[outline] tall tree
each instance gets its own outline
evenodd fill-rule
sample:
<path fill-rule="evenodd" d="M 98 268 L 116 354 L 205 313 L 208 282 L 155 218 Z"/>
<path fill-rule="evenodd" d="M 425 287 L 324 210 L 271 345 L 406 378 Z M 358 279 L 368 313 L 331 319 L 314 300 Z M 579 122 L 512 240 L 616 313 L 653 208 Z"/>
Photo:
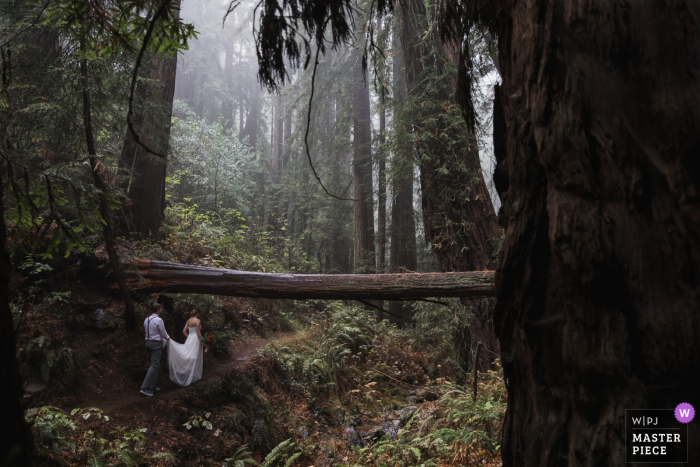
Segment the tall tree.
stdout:
<path fill-rule="evenodd" d="M 279 171 L 281 170 L 283 162 L 284 142 L 284 114 L 283 99 L 280 94 L 272 97 L 273 115 L 272 124 L 272 163 L 273 169 L 277 174 L 275 182 L 279 183 Z"/>
<path fill-rule="evenodd" d="M 379 92 L 379 151 L 377 152 L 378 164 L 377 176 L 378 180 L 378 210 L 377 219 L 378 223 L 377 240 L 377 269 L 379 273 L 384 273 L 386 268 L 386 193 L 387 189 L 386 164 L 386 157 L 384 152 L 386 141 L 386 97 L 385 76 L 383 72 L 384 68 L 382 66 L 380 75 Z M 382 15 L 378 15 L 378 32 L 381 37 L 384 24 Z"/>
<path fill-rule="evenodd" d="M 412 134 L 407 126 L 402 122 L 394 121 L 394 128 L 396 144 L 392 160 L 392 185 L 391 226 L 390 230 L 391 244 L 389 273 L 395 273 L 417 270 L 416 231 L 413 203 L 414 147 Z M 398 34 L 394 34 L 392 70 L 393 78 L 393 93 L 394 115 L 400 115 L 406 98 L 406 75 L 404 69 L 403 50 L 401 46 L 401 39 Z M 407 316 L 411 309 L 410 304 L 403 302 L 389 302 L 390 321 L 397 322 L 396 316 Z M 404 322 L 411 321 L 409 316 Z"/>
<path fill-rule="evenodd" d="M 503 203 L 499 218 L 507 230 L 497 268 L 496 324 L 509 398 L 502 445 L 504 466 L 621 465 L 624 460 L 624 408 L 672 408 L 682 400 L 699 405 L 700 350 L 695 341 L 699 332 L 700 264 L 700 173 L 697 156 L 700 151 L 699 10 L 696 0 L 671 0 L 660 2 L 530 0 L 456 0 L 443 3 L 461 42 L 474 25 L 488 25 L 497 38 L 502 87 L 498 90 L 494 139 L 497 161 L 496 186 Z M 347 41 L 350 27 L 343 9 L 350 2 L 307 2 L 320 7 L 303 29 L 324 43 L 323 25 L 333 29 L 333 44 Z M 270 57 L 299 51 L 274 39 L 277 28 L 256 28 L 267 40 L 258 40 L 262 80 L 270 85 L 284 73 Z M 473 122 L 469 86 L 458 87 L 466 122 Z M 690 443 L 690 464 L 700 462 L 700 444 Z M 272 19 L 287 22 L 301 19 L 302 12 Z M 698 440 L 700 424 L 689 424 L 690 438 Z M 449 183 L 468 187 L 455 171 Z M 264 0 L 260 7 L 269 12 L 276 0 Z M 468 54 L 461 53 L 460 68 L 468 69 Z M 438 230 L 435 245 L 447 248 Z M 444 256 L 449 266 L 453 252 L 448 250 Z M 397 2 L 376 2 L 379 8 Z M 478 255 L 472 255 L 471 264 L 478 264 Z"/>
<path fill-rule="evenodd" d="M 226 128 L 231 129 L 233 126 L 233 117 L 234 109 L 233 90 L 233 42 L 230 40 L 225 40 L 224 46 L 225 54 L 224 78 L 226 87 L 226 93 L 222 103 L 221 113 L 223 118 L 226 123 Z"/>
<path fill-rule="evenodd" d="M 504 14 L 494 20 L 503 82 L 497 93 L 494 134 L 497 163 L 496 187 L 503 203 L 500 218 L 507 231 L 497 269 L 496 325 L 508 389 L 508 408 L 504 427 L 503 466 L 624 465 L 625 408 L 672 408 L 684 401 L 700 407 L 700 346 L 696 345 L 700 329 L 700 206 L 700 161 L 699 12 L 697 2 L 681 0 L 666 2 L 562 2 L 551 0 L 519 2 L 503 1 Z M 700 463 L 699 423 L 689 423 L 690 465 Z"/>
<path fill-rule="evenodd" d="M 0 386 L 0 409 L 3 414 L 3 421 L 0 425 L 0 465 L 12 467 L 28 466 L 32 464 L 33 439 L 26 423 L 21 399 L 24 392 L 18 366 L 16 352 L 15 328 L 10 307 L 11 299 L 9 289 L 10 276 L 12 271 L 10 256 L 7 250 L 7 236 L 3 203 L 0 201 L 0 359 L 3 363 L 0 367 L 0 377 L 3 382 Z M 4 179 L 2 185 L 0 192 L 4 193 Z"/>
<path fill-rule="evenodd" d="M 128 230 L 144 239 L 149 238 L 157 241 L 165 207 L 165 195 L 166 161 L 163 157 L 150 154 L 143 146 L 139 145 L 132 133 L 127 130 L 119 165 L 131 175 L 125 187 L 125 200 L 124 205 L 125 219 Z M 156 83 L 157 86 L 137 85 L 135 96 L 135 104 L 134 127 L 141 141 L 154 152 L 165 156 L 168 152 L 173 101 L 174 96 L 177 62 L 177 52 L 171 55 L 161 54 L 151 56 L 151 61 L 142 76 Z M 174 18 L 179 18 L 177 9 Z M 177 6 L 182 2 L 177 0 Z"/>
<path fill-rule="evenodd" d="M 103 179 L 104 164 L 98 160 L 92 124 L 92 118 L 89 89 L 88 60 L 84 58 L 80 62 L 82 89 L 83 114 L 85 138 L 92 175 L 95 186 L 99 191 L 99 209 L 102 220 L 102 228 L 105 244 L 112 270 L 117 282 L 125 307 L 125 329 L 130 330 L 136 329 L 136 315 L 122 271 L 118 256 L 112 224 L 112 216 L 108 198 L 108 188 Z M 86 39 L 81 39 L 81 51 L 86 54 Z"/>
<path fill-rule="evenodd" d="M 262 98 L 259 84 L 255 80 L 251 80 L 250 85 L 250 103 L 248 112 L 245 119 L 245 124 L 242 135 L 248 138 L 248 143 L 251 148 L 253 153 L 257 150 L 260 110 Z M 241 108 L 241 112 L 243 112 L 243 108 Z"/>
<path fill-rule="evenodd" d="M 416 148 L 419 163 L 424 227 L 426 238 L 430 244 L 439 268 L 442 272 L 484 270 L 489 262 L 489 240 L 499 235 L 497 220 L 481 169 L 474 121 L 465 123 L 455 97 L 457 81 L 457 71 L 461 53 L 461 43 L 456 40 L 442 40 L 439 33 L 437 3 L 431 3 L 431 23 L 424 3 L 419 0 L 411 0 L 401 8 L 401 37 L 406 63 L 406 73 L 410 103 L 403 117 L 413 124 Z M 473 310 L 473 323 L 457 331 L 465 353 L 460 357 L 464 366 L 472 361 L 469 351 L 480 340 L 486 349 L 481 360 L 482 367 L 488 367 L 498 355 L 498 346 L 492 319 L 492 306 L 488 299 L 464 302 Z M 431 31 L 426 41 L 420 31 Z"/>
<path fill-rule="evenodd" d="M 361 49 L 355 49 L 352 54 L 353 118 L 353 172 L 354 194 L 354 267 L 355 273 L 374 273 L 376 269 L 375 247 L 374 240 L 374 219 L 372 177 L 371 139 L 371 129 L 369 87 L 363 74 L 361 58 L 362 53 Z"/>

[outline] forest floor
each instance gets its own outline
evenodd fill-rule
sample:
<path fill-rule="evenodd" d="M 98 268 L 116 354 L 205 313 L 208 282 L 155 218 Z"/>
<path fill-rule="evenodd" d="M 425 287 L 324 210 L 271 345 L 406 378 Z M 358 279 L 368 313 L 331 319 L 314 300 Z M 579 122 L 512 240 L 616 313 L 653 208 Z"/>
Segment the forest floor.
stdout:
<path fill-rule="evenodd" d="M 182 388 L 169 379 L 164 357 L 157 385 L 162 389 L 151 398 L 138 392 L 149 365 L 142 329 L 128 332 L 121 325 L 122 304 L 108 296 L 84 291 L 75 294 L 65 314 L 47 310 L 25 322 L 19 337 L 27 392 L 26 407 L 53 407 L 63 411 L 75 426 L 69 430 L 64 427 L 50 436 L 37 438 L 47 456 L 42 465 L 84 465 L 90 456 L 103 458 L 107 465 L 123 465 L 112 452 L 115 448 L 143 464 L 158 466 L 219 466 L 245 445 L 250 452 L 236 459 L 251 458 L 258 464 L 284 439 L 293 439 L 294 449 L 281 458 L 281 466 L 294 454 L 299 456 L 294 466 L 368 465 L 385 466 L 448 466 L 469 465 L 500 466 L 500 457 L 484 450 L 474 436 L 485 431 L 496 432 L 502 414 L 487 403 L 489 426 L 452 432 L 449 438 L 430 437 L 440 427 L 448 427 L 458 405 L 472 398 L 448 395 L 455 389 L 444 377 L 432 382 L 425 372 L 436 366 L 398 336 L 362 316 L 347 314 L 353 321 L 332 321 L 329 312 L 300 311 L 307 319 L 305 326 L 284 324 L 293 313 L 284 312 L 277 301 L 224 298 L 205 319 L 204 333 L 233 321 L 238 331 L 219 334 L 231 344 L 226 352 L 212 348 L 205 354 L 202 380 Z M 409 419 L 415 420 L 413 438 L 423 443 L 421 449 L 434 454 L 432 459 L 420 459 L 420 449 L 409 450 L 407 438 L 398 432 Z M 177 312 L 164 315 L 167 330 L 176 341 L 184 341 Z M 93 319 L 98 308 L 106 312 L 107 321 L 117 325 L 99 330 Z M 50 365 L 48 385 L 38 369 Z M 147 459 L 157 453 L 169 453 L 173 458 Z M 485 381 L 482 392 L 494 389 Z M 71 359 L 61 358 L 69 348 Z M 50 419 L 54 412 L 44 409 Z"/>
<path fill-rule="evenodd" d="M 140 420 L 145 422 L 154 406 L 162 406 L 161 400 L 178 400 L 185 399 L 195 393 L 193 386 L 183 387 L 170 380 L 167 373 L 167 354 L 164 354 L 161 364 L 161 373 L 158 378 L 159 392 L 151 398 L 140 393 L 140 383 L 132 378 L 126 384 L 128 367 L 106 363 L 92 362 L 86 373 L 86 383 L 73 396 L 79 407 L 98 407 L 106 413 L 116 417 L 133 417 L 132 421 L 138 421 L 139 413 L 145 416 Z M 218 377 L 223 377 L 235 368 L 243 368 L 257 356 L 260 349 L 267 345 L 269 338 L 251 337 L 235 344 L 229 356 L 218 358 L 205 354 L 204 362 L 203 379 Z M 121 348 L 125 353 L 142 353 L 143 367 L 147 369 L 149 364 L 147 354 L 141 342 L 136 342 L 136 349 Z M 82 342 L 78 342 L 77 348 L 99 348 L 107 344 L 87 337 Z M 284 334 L 279 337 L 283 339 L 289 336 Z M 73 408 L 63 404 L 65 409 Z M 109 346 L 115 352 L 115 347 Z"/>

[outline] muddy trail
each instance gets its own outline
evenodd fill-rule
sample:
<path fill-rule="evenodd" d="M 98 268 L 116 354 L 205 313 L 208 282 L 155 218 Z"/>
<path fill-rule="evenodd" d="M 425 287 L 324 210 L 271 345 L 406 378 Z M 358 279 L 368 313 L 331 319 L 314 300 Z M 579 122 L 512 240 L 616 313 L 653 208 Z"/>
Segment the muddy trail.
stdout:
<path fill-rule="evenodd" d="M 143 328 L 128 332 L 119 324 L 120 309 L 93 301 L 82 307 L 84 316 L 66 324 L 64 320 L 45 321 L 24 339 L 36 339 L 36 333 L 48 335 L 62 346 L 70 346 L 76 367 L 72 381 L 67 374 L 53 374 L 47 388 L 36 376 L 28 381 L 27 407 L 55 406 L 71 415 L 77 426 L 70 435 L 78 450 L 61 452 L 68 465 L 83 465 L 93 439 L 101 438 L 113 443 L 126 434 L 141 430 L 145 438 L 138 450 L 146 456 L 168 452 L 173 458 L 143 461 L 150 466 L 219 466 L 245 444 L 258 465 L 273 448 L 285 439 L 294 439 L 302 456 L 297 465 L 328 465 L 351 462 L 357 458 L 356 448 L 366 447 L 386 435 L 393 439 L 412 417 L 417 425 L 436 428 L 446 425 L 447 411 L 437 401 L 450 387 L 424 386 L 426 369 L 430 363 L 421 353 L 406 346 L 406 342 L 373 333 L 373 361 L 357 362 L 374 376 L 360 380 L 349 366 L 336 372 L 333 384 L 341 383 L 343 396 L 338 397 L 326 380 L 321 381 L 326 387 L 310 388 L 280 363 L 281 349 L 286 348 L 315 365 L 318 356 L 307 352 L 321 333 L 297 326 L 298 332 L 281 332 L 283 328 L 273 322 L 257 318 L 246 302 L 232 303 L 217 316 L 212 314 L 202 333 L 224 328 L 224 317 L 236 324 L 236 332 L 223 333 L 217 343 L 205 353 L 202 379 L 184 388 L 169 379 L 166 353 L 163 358 L 157 384 L 161 390 L 151 397 L 140 394 L 140 388 L 150 363 L 145 347 Z M 169 334 L 176 342 L 184 342 L 184 337 L 172 315 L 166 322 Z M 500 465 L 498 457 L 470 453 L 468 458 L 493 467 Z M 95 318 L 104 308 L 107 326 L 99 330 Z M 98 416 L 82 418 L 93 408 L 110 418 Z M 324 377 L 323 367 L 314 369 L 318 378 Z M 270 344 L 270 352 L 259 352 Z M 83 409 L 73 416 L 73 409 Z"/>
<path fill-rule="evenodd" d="M 102 367 L 99 363 L 92 363 L 93 369 L 99 374 L 92 384 L 77 391 L 76 397 L 79 407 L 96 407 L 102 409 L 107 415 L 116 416 L 143 413 L 148 413 L 154 405 L 162 406 L 161 401 L 189 398 L 195 386 L 182 387 L 170 380 L 167 371 L 167 353 L 164 354 L 161 364 L 161 372 L 158 378 L 158 385 L 161 390 L 151 398 L 140 393 L 140 382 L 134 378 L 130 378 L 129 384 L 109 376 L 119 372 L 117 368 Z M 258 355 L 258 351 L 267 345 L 269 339 L 258 337 L 234 346 L 229 356 L 222 358 L 216 358 L 207 351 L 204 356 L 204 367 L 202 380 L 215 377 L 224 377 L 235 368 L 243 368 L 248 364 Z M 133 353 L 143 353 L 144 367 L 147 367 L 146 351 L 140 348 L 134 348 Z"/>
<path fill-rule="evenodd" d="M 220 409 L 205 400 L 209 388 L 228 378 L 237 378 L 250 370 L 259 359 L 259 350 L 265 347 L 270 340 L 293 339 L 295 334 L 266 331 L 267 338 L 244 333 L 232 341 L 229 354 L 216 356 L 210 350 L 204 354 L 203 379 L 186 387 L 181 387 L 169 379 L 166 353 L 163 358 L 157 384 L 161 390 L 151 397 L 140 394 L 140 387 L 149 365 L 141 330 L 128 332 L 122 329 L 101 333 L 86 329 L 80 329 L 73 333 L 71 345 L 79 362 L 80 375 L 71 390 L 30 381 L 27 401 L 28 406 L 55 406 L 68 413 L 77 408 L 98 408 L 110 421 L 95 417 L 80 421 L 78 429 L 81 433 L 91 431 L 101 438 L 111 438 L 124 429 L 147 428 L 144 451 L 149 453 L 168 452 L 174 456 L 173 460 L 150 461 L 149 465 L 220 465 L 211 460 L 229 455 L 248 438 L 244 431 L 232 436 L 223 436 L 222 430 L 235 431 L 233 426 L 228 426 L 218 417 L 208 418 L 214 422 L 214 430 L 197 429 L 186 430 L 183 424 L 188 420 Z M 79 460 L 64 452 L 71 465 Z"/>

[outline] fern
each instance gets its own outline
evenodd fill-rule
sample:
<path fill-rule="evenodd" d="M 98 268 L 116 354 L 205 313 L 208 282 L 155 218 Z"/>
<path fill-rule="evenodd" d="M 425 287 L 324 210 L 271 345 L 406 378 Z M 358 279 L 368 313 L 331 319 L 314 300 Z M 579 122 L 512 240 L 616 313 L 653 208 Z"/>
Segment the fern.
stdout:
<path fill-rule="evenodd" d="M 226 465 L 229 467 L 245 467 L 245 463 L 254 464 L 257 462 L 249 457 L 253 453 L 247 450 L 248 445 L 244 444 L 238 449 L 234 455 L 230 458 L 225 459 Z"/>
<path fill-rule="evenodd" d="M 272 467 L 276 464 L 277 460 L 295 445 L 291 438 L 282 442 L 278 445 L 268 454 L 263 462 L 260 467 Z"/>
<path fill-rule="evenodd" d="M 119 449 L 109 449 L 101 453 L 101 456 L 103 459 L 109 456 L 113 456 L 119 459 L 121 463 L 129 467 L 133 467 L 136 465 L 132 458 L 126 451 Z"/>
<path fill-rule="evenodd" d="M 302 452 L 298 452 L 296 453 L 290 457 L 290 459 L 286 462 L 284 467 L 290 467 L 292 466 L 294 461 L 302 454 Z"/>

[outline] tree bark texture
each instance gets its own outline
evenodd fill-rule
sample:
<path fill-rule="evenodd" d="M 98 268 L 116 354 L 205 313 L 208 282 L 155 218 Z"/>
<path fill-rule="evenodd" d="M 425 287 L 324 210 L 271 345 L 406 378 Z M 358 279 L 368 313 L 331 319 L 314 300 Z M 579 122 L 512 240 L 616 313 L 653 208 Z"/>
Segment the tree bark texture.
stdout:
<path fill-rule="evenodd" d="M 353 152 L 354 208 L 354 268 L 356 274 L 371 273 L 376 272 L 376 264 L 374 238 L 374 221 L 372 175 L 371 142 L 371 126 L 369 102 L 369 88 L 362 72 L 361 57 L 362 53 L 360 49 L 356 49 L 353 53 L 354 62 L 352 71 L 353 81 Z"/>
<path fill-rule="evenodd" d="M 224 76 L 226 83 L 227 92 L 222 103 L 222 110 L 221 112 L 227 129 L 233 129 L 233 114 L 234 110 L 233 87 L 233 48 L 234 44 L 232 40 L 227 40 L 224 45 L 225 49 L 225 57 Z"/>
<path fill-rule="evenodd" d="M 3 419 L 0 425 L 0 465 L 10 467 L 21 467 L 33 465 L 33 442 L 31 433 L 25 421 L 24 410 L 21 401 L 24 392 L 16 356 L 17 352 L 15 337 L 15 329 L 10 308 L 10 299 L 9 284 L 12 267 L 9 254 L 6 247 L 7 243 L 6 225 L 4 218 L 4 206 L 0 201 L 0 359 L 1 363 L 0 368 L 0 410 Z"/>
<path fill-rule="evenodd" d="M 378 157 L 378 219 L 377 246 L 378 250 L 377 269 L 379 273 L 385 272 L 386 266 L 386 194 L 387 188 L 386 165 L 386 158 L 382 149 Z M 385 130 L 386 132 L 386 116 L 385 101 L 383 97 L 380 97 L 380 128 L 379 139 L 380 147 L 383 148 L 386 141 Z"/>
<path fill-rule="evenodd" d="M 290 99 L 288 96 L 284 101 L 285 116 L 284 117 L 284 135 L 282 155 L 282 168 L 286 167 L 289 163 L 291 154 L 291 146 L 292 126 L 292 122 L 293 110 L 289 101 Z"/>
<path fill-rule="evenodd" d="M 257 145 L 260 109 L 261 103 L 261 92 L 257 81 L 251 79 L 250 106 L 249 111 L 245 120 L 245 126 L 243 132 L 243 138 L 248 137 L 248 144 L 254 154 L 257 149 Z"/>
<path fill-rule="evenodd" d="M 157 261 L 134 259 L 130 263 L 138 273 L 132 272 L 126 283 L 136 291 L 147 293 L 194 293 L 250 297 L 289 299 L 383 299 L 396 300 L 432 297 L 485 297 L 493 295 L 494 271 L 477 271 L 457 273 L 366 274 L 276 274 L 241 271 Z"/>
<path fill-rule="evenodd" d="M 497 267 L 495 320 L 508 390 L 508 407 L 504 424 L 503 463 L 504 467 L 625 465 L 625 409 L 658 408 L 672 409 L 682 401 L 700 408 L 700 312 L 700 83 L 699 10 L 697 1 L 673 0 L 663 2 L 507 0 L 498 19 L 499 56 L 503 82 L 498 94 L 494 141 L 497 156 L 496 187 L 503 202 L 500 217 L 507 231 Z M 700 465 L 700 423 L 690 422 L 690 465 Z"/>
<path fill-rule="evenodd" d="M 87 59 L 82 59 L 80 64 L 82 85 L 83 114 L 86 144 L 90 161 L 90 166 L 95 186 L 99 191 L 99 210 L 103 221 L 102 228 L 105 245 L 112 271 L 117 282 L 125 307 L 125 328 L 129 330 L 136 329 L 136 317 L 135 310 L 126 285 L 116 248 L 114 234 L 112 228 L 112 215 L 107 201 L 108 189 L 100 173 L 104 169 L 104 165 L 98 160 L 92 125 L 91 110 L 88 86 L 88 80 Z M 81 49 L 85 50 L 85 45 L 83 41 Z"/>
<path fill-rule="evenodd" d="M 143 238 L 158 240 L 159 230 L 162 222 L 165 205 L 165 195 L 166 161 L 161 157 L 150 154 L 136 142 L 131 132 L 127 131 L 120 160 L 120 167 L 131 175 L 131 180 L 127 183 L 124 207 L 127 229 Z M 135 98 L 137 109 L 134 117 L 135 129 L 146 146 L 161 154 L 167 154 L 169 146 L 170 126 L 175 86 L 177 53 L 171 57 L 165 56 L 153 57 L 153 62 L 147 73 L 148 78 L 162 84 L 161 94 L 152 95 L 145 86 L 137 86 Z M 146 107 L 147 101 L 153 101 L 155 107 Z"/>
<path fill-rule="evenodd" d="M 442 43 L 435 22 L 432 26 L 433 49 L 419 41 L 420 32 L 429 27 L 425 5 L 420 0 L 411 0 L 402 8 L 401 23 L 401 36 L 409 94 L 422 100 L 423 104 L 414 113 L 415 148 L 420 166 L 420 176 L 424 229 L 440 271 L 464 271 L 485 269 L 489 260 L 489 240 L 500 234 L 497 219 L 482 173 L 474 126 L 465 129 L 455 98 L 457 79 L 456 70 L 462 44 L 452 41 Z M 473 320 L 468 328 L 458 330 L 458 339 L 466 342 L 461 348 L 472 349 L 477 341 L 483 342 L 482 370 L 489 369 L 493 360 L 498 357 L 499 351 L 492 318 L 492 305 L 488 300 L 463 302 L 473 310 Z M 433 63 L 435 78 L 425 76 L 424 63 Z M 462 364 L 469 366 L 472 360 L 471 355 L 461 355 Z M 428 93 L 425 84 L 430 78 L 432 87 Z M 438 9 L 437 2 L 431 2 L 431 8 Z"/>
<path fill-rule="evenodd" d="M 272 160 L 273 172 L 276 178 L 272 181 L 275 183 L 279 183 L 279 171 L 282 167 L 283 143 L 284 132 L 283 131 L 284 119 L 283 100 L 280 94 L 273 96 L 274 107 L 273 130 L 272 146 L 273 156 Z"/>
<path fill-rule="evenodd" d="M 384 273 L 386 269 L 386 196 L 387 188 L 386 165 L 386 155 L 384 151 L 386 140 L 386 88 L 384 88 L 386 77 L 383 71 L 380 75 L 379 109 L 379 150 L 377 155 L 378 163 L 377 177 L 378 179 L 378 208 L 377 221 L 378 225 L 377 238 L 377 273 Z M 385 21 L 380 14 L 377 21 L 378 25 L 378 35 L 382 35 L 381 34 Z"/>

